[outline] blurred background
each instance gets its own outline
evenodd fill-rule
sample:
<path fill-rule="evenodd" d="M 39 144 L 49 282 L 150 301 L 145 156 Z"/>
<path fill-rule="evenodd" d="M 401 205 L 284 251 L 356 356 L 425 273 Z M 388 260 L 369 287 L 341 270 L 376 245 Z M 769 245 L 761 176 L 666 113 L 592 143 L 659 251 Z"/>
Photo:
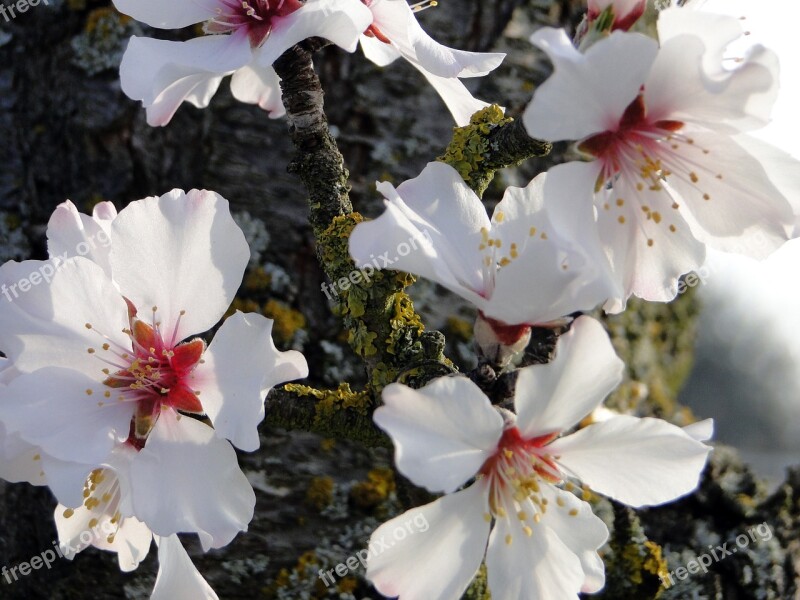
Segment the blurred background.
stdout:
<path fill-rule="evenodd" d="M 783 479 L 786 465 L 800 464 L 800 240 L 792 240 L 763 263 L 733 255 L 712 253 L 702 273 L 699 295 L 703 305 L 699 319 L 694 369 L 679 398 L 701 415 L 713 415 L 717 423 L 717 439 L 741 449 L 743 457 L 774 484 Z M 777 52 L 781 61 L 781 87 L 772 123 L 754 134 L 800 159 L 800 42 L 796 28 L 800 20 L 800 5 L 773 0 L 750 2 L 742 0 L 709 0 L 702 6 L 711 10 L 744 17 L 745 29 L 750 32 L 747 40 L 730 51 L 733 58 L 749 45 L 762 43 Z M 800 182 L 800 171 L 786 174 Z"/>

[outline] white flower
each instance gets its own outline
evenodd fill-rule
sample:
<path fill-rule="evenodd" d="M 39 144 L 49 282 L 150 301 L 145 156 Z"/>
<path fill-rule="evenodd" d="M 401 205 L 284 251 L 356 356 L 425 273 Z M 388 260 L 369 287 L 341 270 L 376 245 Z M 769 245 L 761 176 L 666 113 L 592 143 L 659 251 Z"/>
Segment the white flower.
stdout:
<path fill-rule="evenodd" d="M 378 189 L 386 198 L 386 211 L 378 219 L 357 225 L 350 237 L 350 252 L 357 265 L 387 266 L 433 280 L 474 304 L 483 318 L 511 346 L 531 325 L 547 323 L 577 311 L 591 309 L 608 298 L 612 290 L 601 270 L 566 228 L 556 229 L 551 221 L 552 203 L 541 195 L 545 177 L 541 174 L 525 188 L 509 187 L 490 220 L 481 201 L 451 166 L 433 161 L 428 164 L 419 176 L 403 183 L 396 189 L 389 182 L 378 183 Z M 398 250 L 411 239 L 415 242 L 412 250 L 404 254 Z M 585 219 L 584 227 L 590 227 L 591 216 L 578 214 L 576 220 Z M 568 227 L 579 228 L 580 223 L 567 223 Z"/>
<path fill-rule="evenodd" d="M 8 262 L 0 268 L 1 289 L 13 291 L 15 297 L 0 300 L 0 344 L 17 373 L 0 392 L 0 418 L 7 432 L 42 450 L 42 470 L 59 501 L 71 508 L 83 504 L 83 485 L 90 470 L 109 465 L 122 444 L 136 450 L 130 462 L 131 514 L 164 538 L 178 532 L 197 532 L 205 549 L 227 544 L 251 519 L 256 496 L 239 467 L 231 443 L 248 452 L 259 448 L 257 426 L 264 416 L 263 399 L 272 385 L 307 375 L 307 363 L 298 352 L 277 352 L 271 338 L 272 321 L 256 314 L 235 313 L 222 324 L 208 349 L 200 338 L 190 338 L 213 327 L 226 311 L 240 283 L 250 255 L 244 236 L 229 214 L 227 201 L 211 191 L 174 192 L 132 203 L 111 220 L 81 216 L 70 203 L 60 206 L 49 225 L 50 261 Z M 108 245 L 96 248 L 95 263 L 84 256 L 107 225 Z M 205 416 L 209 424 L 190 415 Z"/>
<path fill-rule="evenodd" d="M 165 537 L 155 536 L 146 525 L 134 517 L 126 516 L 130 509 L 130 501 L 126 487 L 115 469 L 120 467 L 125 471 L 136 452 L 130 447 L 120 446 L 114 457 L 115 468 L 100 468 L 92 471 L 84 486 L 84 503 L 75 509 L 59 504 L 54 515 L 59 537 L 59 548 L 64 557 L 71 560 L 79 553 L 90 546 L 116 553 L 120 569 L 124 572 L 135 570 L 148 554 L 153 538 L 158 546 L 159 569 L 151 600 L 217 600 L 217 596 L 195 567 L 176 535 Z"/>
<path fill-rule="evenodd" d="M 563 220 L 583 211 L 597 211 L 596 233 L 588 231 L 583 236 L 597 240 L 597 251 L 606 253 L 619 288 L 618 298 L 606 308 L 620 311 L 631 293 L 649 300 L 666 301 L 677 295 L 677 277 L 698 267 L 704 260 L 706 246 L 762 258 L 785 242 L 793 219 L 791 207 L 759 162 L 763 151 L 753 149 L 754 139 L 741 133 L 767 123 L 777 88 L 777 58 L 761 46 L 753 48 L 739 63 L 723 62 L 723 54 L 729 43 L 741 35 L 740 23 L 733 18 L 676 8 L 661 12 L 657 23 L 661 44 L 640 34 L 617 32 L 591 46 L 584 55 L 576 50 L 563 31 L 548 28 L 538 31 L 531 40 L 548 54 L 555 66 L 555 72 L 537 91 L 523 118 L 530 135 L 550 140 L 580 140 L 577 148 L 593 161 L 562 164 L 550 170 L 545 193 L 559 196 Z M 800 180 L 795 175 L 786 190 L 796 196 Z"/>
<path fill-rule="evenodd" d="M 479 53 L 457 50 L 439 44 L 428 35 L 419 24 L 412 9 L 405 0 L 362 0 L 373 14 L 373 21 L 360 38 L 360 43 L 366 57 L 379 66 L 385 66 L 402 57 L 423 74 L 427 80 L 442 98 L 459 126 L 468 125 L 471 115 L 488 105 L 484 102 L 475 99 L 458 78 L 482 76 L 497 68 L 506 55 L 501 53 Z"/>
<path fill-rule="evenodd" d="M 285 50 L 310 37 L 320 36 L 351 52 L 355 50 L 359 36 L 371 23 L 371 14 L 359 0 L 309 0 L 304 3 L 297 0 L 146 0 L 113 0 L 119 11 L 156 28 L 171 29 L 202 23 L 208 35 L 183 42 L 177 42 L 132 36 L 123 58 L 120 70 L 122 90 L 132 99 L 143 101 L 149 125 L 166 125 L 182 102 L 186 101 L 200 108 L 207 106 L 225 76 L 233 73 L 232 91 L 239 100 L 260 104 L 273 118 L 283 114 L 276 75 L 271 65 Z"/>
<path fill-rule="evenodd" d="M 395 383 L 383 391 L 384 406 L 375 411 L 375 422 L 393 438 L 397 469 L 416 484 L 446 495 L 432 503 L 411 510 L 382 525 L 373 533 L 372 542 L 394 540 L 368 557 L 367 576 L 382 594 L 402 600 L 459 599 L 485 557 L 493 600 L 541 600 L 577 598 L 578 592 L 596 592 L 604 586 L 604 566 L 596 552 L 607 540 L 608 530 L 587 504 L 569 491 L 575 477 L 598 492 L 635 507 L 660 504 L 691 492 L 696 486 L 710 449 L 680 428 L 658 419 L 617 416 L 559 438 L 595 408 L 620 381 L 623 367 L 601 325 L 588 317 L 581 317 L 559 341 L 554 361 L 520 370 L 515 399 L 516 419 L 509 412 L 505 420 L 478 388 L 465 377 L 443 377 L 416 391 Z M 405 522 L 429 522 L 429 529 L 410 534 L 402 542 L 392 536 Z"/>

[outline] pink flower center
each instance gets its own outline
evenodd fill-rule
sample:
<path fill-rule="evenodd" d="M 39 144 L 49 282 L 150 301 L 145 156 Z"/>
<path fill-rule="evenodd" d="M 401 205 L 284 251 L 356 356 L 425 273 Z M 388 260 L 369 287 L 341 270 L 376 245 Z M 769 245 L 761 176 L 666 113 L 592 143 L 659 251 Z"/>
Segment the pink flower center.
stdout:
<path fill-rule="evenodd" d="M 660 156 L 664 154 L 665 143 L 676 139 L 675 133 L 684 127 L 684 122 L 672 120 L 659 120 L 651 123 L 647 117 L 644 96 L 640 93 L 624 112 L 616 129 L 606 131 L 588 138 L 579 144 L 578 149 L 601 160 L 603 165 L 602 183 L 631 166 L 637 167 L 641 178 L 660 189 L 660 180 L 671 173 L 663 167 Z"/>
<path fill-rule="evenodd" d="M 480 475 L 489 479 L 490 489 L 490 506 L 494 517 L 505 517 L 505 511 L 503 507 L 512 501 L 517 504 L 527 503 L 529 499 L 541 513 L 546 512 L 547 501 L 541 494 L 540 482 L 555 484 L 562 480 L 559 469 L 552 457 L 546 450 L 547 445 L 559 436 L 558 432 L 530 439 L 524 439 L 515 425 L 504 430 L 496 452 L 484 464 L 479 471 Z M 536 523 L 540 518 L 531 516 Z"/>
<path fill-rule="evenodd" d="M 673 197 L 673 189 L 664 185 L 667 181 L 679 185 L 690 192 L 680 194 L 688 201 L 712 201 L 712 189 L 724 178 L 710 150 L 696 143 L 681 120 L 648 117 L 643 90 L 626 109 L 616 126 L 579 142 L 578 150 L 596 158 L 602 166 L 595 184 L 595 195 L 605 188 L 609 193 L 603 196 L 607 201 L 597 207 L 611 213 L 619 212 L 615 219 L 621 225 L 640 228 L 647 236 L 647 247 L 654 247 L 657 226 L 667 229 L 672 234 L 687 226 L 681 216 L 672 217 L 669 212 L 680 210 L 680 205 Z M 628 202 L 631 198 L 637 202 L 640 210 L 631 211 Z"/>
<path fill-rule="evenodd" d="M 136 402 L 136 410 L 132 421 L 128 443 L 138 449 L 142 448 L 162 409 L 167 408 L 191 414 L 203 414 L 204 410 L 198 397 L 199 392 L 192 389 L 189 384 L 190 375 L 201 361 L 206 345 L 202 339 L 197 338 L 187 342 L 175 344 L 180 316 L 169 340 L 165 340 L 156 318 L 157 308 L 153 308 L 152 324 L 148 324 L 138 318 L 135 307 L 129 302 L 130 329 L 123 330 L 131 340 L 131 348 L 124 348 L 107 340 L 99 349 L 89 348 L 88 352 L 116 369 L 103 368 L 103 372 L 108 376 L 103 383 L 107 389 L 103 393 L 104 399 L 99 401 L 100 406 L 114 397 L 119 401 Z M 87 329 L 93 329 L 92 324 L 86 323 Z M 87 390 L 87 395 L 92 395 L 93 390 Z"/>
<path fill-rule="evenodd" d="M 260 47 L 268 37 L 274 25 L 274 20 L 289 15 L 304 5 L 298 0 L 218 0 L 220 5 L 216 10 L 217 16 L 205 24 L 204 31 L 209 34 L 232 33 L 244 30 L 253 48 Z"/>

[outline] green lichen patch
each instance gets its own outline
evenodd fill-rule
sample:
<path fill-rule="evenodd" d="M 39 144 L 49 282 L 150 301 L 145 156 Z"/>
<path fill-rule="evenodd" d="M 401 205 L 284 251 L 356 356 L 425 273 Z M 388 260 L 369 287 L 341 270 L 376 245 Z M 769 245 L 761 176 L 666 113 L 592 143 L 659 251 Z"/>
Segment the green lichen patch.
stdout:
<path fill-rule="evenodd" d="M 464 181 L 481 196 L 493 177 L 496 166 L 487 168 L 487 156 L 493 148 L 487 136 L 499 125 L 511 123 L 513 119 L 505 117 L 502 109 L 496 105 L 491 105 L 475 113 L 470 120 L 469 125 L 454 128 L 453 138 L 443 154 L 437 160 L 445 163 L 456 169 Z"/>

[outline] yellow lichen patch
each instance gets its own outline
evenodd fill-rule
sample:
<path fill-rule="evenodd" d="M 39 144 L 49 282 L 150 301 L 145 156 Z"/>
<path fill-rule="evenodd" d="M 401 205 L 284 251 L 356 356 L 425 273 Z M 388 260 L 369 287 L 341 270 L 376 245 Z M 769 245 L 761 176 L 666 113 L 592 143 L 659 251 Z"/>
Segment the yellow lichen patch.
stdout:
<path fill-rule="evenodd" d="M 311 396 L 320 401 L 316 404 L 315 423 L 328 423 L 331 417 L 341 410 L 352 409 L 365 416 L 368 414 L 371 403 L 371 396 L 367 391 L 353 392 L 348 383 L 343 383 L 335 390 L 319 390 L 306 385 L 294 384 L 288 384 L 283 387 L 287 391 L 302 396 Z"/>
<path fill-rule="evenodd" d="M 668 569 L 668 565 L 662 554 L 662 550 L 661 546 L 650 540 L 644 542 L 647 553 L 643 563 L 643 570 L 657 576 L 663 581 L 669 573 Z"/>
<path fill-rule="evenodd" d="M 273 278 L 262 267 L 257 267 L 249 272 L 245 278 L 244 283 L 245 290 L 253 291 L 264 291 L 269 289 Z"/>
<path fill-rule="evenodd" d="M 451 316 L 447 318 L 445 331 L 449 334 L 456 337 L 463 341 L 468 341 L 472 339 L 473 333 L 473 323 L 465 319 L 455 316 Z"/>
<path fill-rule="evenodd" d="M 350 494 L 351 500 L 359 507 L 365 509 L 371 509 L 376 507 L 385 502 L 391 493 L 395 491 L 396 487 L 393 470 L 386 468 L 377 468 L 369 472 L 365 481 L 356 483 L 351 489 Z"/>
<path fill-rule="evenodd" d="M 358 580 L 354 577 L 350 576 L 342 579 L 338 582 L 337 587 L 338 591 L 342 594 L 352 595 L 358 586 Z"/>
<path fill-rule="evenodd" d="M 312 477 L 312 479 L 306 492 L 305 500 L 308 505 L 320 511 L 329 506 L 333 501 L 333 496 L 335 484 L 332 478 L 326 476 Z"/>
<path fill-rule="evenodd" d="M 260 304 L 250 299 L 243 299 L 238 297 L 233 300 L 231 305 L 225 313 L 225 318 L 232 315 L 237 311 L 246 312 L 261 312 L 261 308 Z"/>
<path fill-rule="evenodd" d="M 298 330 L 307 328 L 307 324 L 305 316 L 297 310 L 277 300 L 271 299 L 265 303 L 262 311 L 264 315 L 274 320 L 273 335 L 279 342 L 286 344 L 290 343 Z"/>
<path fill-rule="evenodd" d="M 336 440 L 332 438 L 323 438 L 320 443 L 320 447 L 323 452 L 329 453 L 335 448 L 336 444 Z"/>
<path fill-rule="evenodd" d="M 87 33 L 91 33 L 97 30 L 101 33 L 105 33 L 99 30 L 104 26 L 104 22 L 108 19 L 112 19 L 117 20 L 121 25 L 131 21 L 131 17 L 122 14 L 110 7 L 102 7 L 94 10 L 89 13 L 84 29 Z"/>
<path fill-rule="evenodd" d="M 468 125 L 454 128 L 453 138 L 442 156 L 436 158 L 441 162 L 448 164 L 457 170 L 466 183 L 474 188 L 477 183 L 477 179 L 484 175 L 482 162 L 486 161 L 485 156 L 490 149 L 486 136 L 499 125 L 511 122 L 511 118 L 506 118 L 501 108 L 496 105 L 491 105 L 479 111 L 473 115 Z"/>

